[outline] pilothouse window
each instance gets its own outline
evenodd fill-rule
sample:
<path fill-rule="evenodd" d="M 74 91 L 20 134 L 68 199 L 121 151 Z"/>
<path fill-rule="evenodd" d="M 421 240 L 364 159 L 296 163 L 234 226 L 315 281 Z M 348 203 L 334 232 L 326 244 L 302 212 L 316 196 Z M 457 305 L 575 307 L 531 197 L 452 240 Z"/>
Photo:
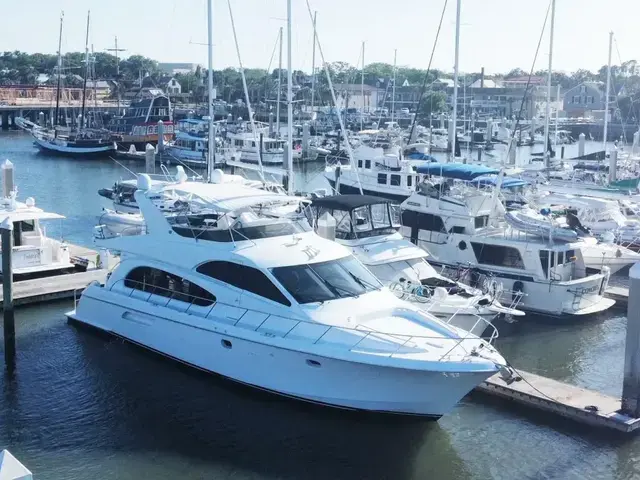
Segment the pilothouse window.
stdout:
<path fill-rule="evenodd" d="M 352 255 L 339 260 L 334 260 L 312 264 L 273 268 L 271 271 L 275 277 L 282 285 L 299 303 L 304 304 L 357 296 L 372 291 L 380 289 L 381 285 L 378 279 L 374 276 Z"/>
<path fill-rule="evenodd" d="M 212 261 L 199 265 L 196 269 L 197 272 L 243 290 L 284 305 L 291 306 L 290 302 L 284 295 L 263 272 L 254 268 L 232 262 L 220 261 Z"/>
<path fill-rule="evenodd" d="M 494 245 L 471 242 L 477 261 L 482 264 L 513 268 L 524 269 L 524 264 L 519 251 L 515 248 L 498 245 Z"/>

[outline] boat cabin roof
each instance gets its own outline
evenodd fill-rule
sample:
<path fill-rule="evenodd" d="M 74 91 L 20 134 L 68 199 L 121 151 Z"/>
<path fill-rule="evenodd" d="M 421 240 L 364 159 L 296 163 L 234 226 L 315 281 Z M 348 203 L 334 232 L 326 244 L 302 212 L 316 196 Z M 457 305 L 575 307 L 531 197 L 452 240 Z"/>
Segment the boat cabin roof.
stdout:
<path fill-rule="evenodd" d="M 454 163 L 431 163 L 420 165 L 415 168 L 417 173 L 443 177 L 446 178 L 456 179 L 470 181 L 484 175 L 498 174 L 501 172 L 494 168 L 481 165 Z"/>
<path fill-rule="evenodd" d="M 20 202 L 15 202 L 15 204 L 11 205 L 4 203 L 0 203 L 0 219 L 9 218 L 11 222 L 16 222 L 32 220 L 64 219 L 65 217 L 56 213 L 46 212 L 39 208 L 34 206 L 28 206 L 24 203 Z"/>
<path fill-rule="evenodd" d="M 370 195 L 346 194 L 344 195 L 335 195 L 315 198 L 312 202 L 312 206 L 320 207 L 332 210 L 342 210 L 349 211 L 364 206 L 385 203 L 393 203 L 389 200 L 381 197 Z"/>

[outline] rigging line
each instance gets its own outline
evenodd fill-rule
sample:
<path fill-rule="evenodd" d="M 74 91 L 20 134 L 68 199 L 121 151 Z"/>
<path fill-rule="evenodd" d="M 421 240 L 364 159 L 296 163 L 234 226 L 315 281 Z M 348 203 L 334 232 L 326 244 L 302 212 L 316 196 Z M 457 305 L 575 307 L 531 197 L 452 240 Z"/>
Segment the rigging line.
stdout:
<path fill-rule="evenodd" d="M 545 31 L 551 8 L 551 0 L 547 10 L 542 28 L 532 64 L 526 84 L 516 122 L 512 131 L 507 153 L 507 159 L 509 158 L 510 150 L 515 147 L 513 146 L 516 131 L 517 131 L 522 114 L 529 89 L 531 83 L 531 79 L 534 73 L 535 66 Z M 548 147 L 548 139 L 545 139 L 545 152 Z"/>
<path fill-rule="evenodd" d="M 423 99 L 430 72 L 433 59 L 437 45 L 441 30 L 442 25 L 448 2 L 448 0 L 445 0 L 444 3 L 434 43 L 430 56 L 428 67 L 424 77 L 419 98 L 416 107 L 416 111 L 411 127 L 409 135 L 409 143 L 413 136 Z"/>

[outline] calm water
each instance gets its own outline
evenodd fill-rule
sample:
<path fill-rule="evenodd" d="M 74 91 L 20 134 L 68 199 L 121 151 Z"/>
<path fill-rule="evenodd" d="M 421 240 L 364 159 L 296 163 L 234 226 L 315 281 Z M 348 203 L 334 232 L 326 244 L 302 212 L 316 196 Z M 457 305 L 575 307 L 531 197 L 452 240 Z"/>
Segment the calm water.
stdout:
<path fill-rule="evenodd" d="M 477 398 L 467 399 L 438 423 L 401 420 L 337 412 L 259 393 L 195 371 L 146 353 L 137 348 L 66 323 L 64 312 L 71 307 L 70 301 L 20 309 L 15 313 L 18 331 L 18 369 L 13 379 L 0 370 L 0 449 L 8 448 L 41 479 L 206 479 L 219 478 L 252 479 L 294 478 L 327 479 L 628 479 L 640 477 L 640 439 L 621 440 L 550 417 L 544 417 Z M 625 326 L 626 318 L 612 313 L 574 323 L 557 326 L 524 321 L 504 328 L 497 346 L 517 367 L 613 394 L 621 392 Z M 50 228 L 73 241 L 88 244 L 102 202 L 95 192 L 127 174 L 111 161 L 78 161 L 38 156 L 27 135 L 3 132 L 0 136 L 0 158 L 14 161 L 21 199 L 32 194 L 40 206 L 66 215 L 69 220 Z M 318 164 L 298 173 L 298 182 L 309 182 L 313 188 L 323 187 Z"/>

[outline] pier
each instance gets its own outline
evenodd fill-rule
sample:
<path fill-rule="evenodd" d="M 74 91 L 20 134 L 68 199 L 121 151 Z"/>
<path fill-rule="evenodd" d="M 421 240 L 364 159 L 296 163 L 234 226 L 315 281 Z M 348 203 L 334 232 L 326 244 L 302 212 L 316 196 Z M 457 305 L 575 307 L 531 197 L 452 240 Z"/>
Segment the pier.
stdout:
<path fill-rule="evenodd" d="M 110 268 L 95 268 L 95 263 L 98 253 L 97 251 L 76 245 L 69 245 L 71 256 L 87 261 L 90 266 L 86 271 L 50 276 L 13 282 L 13 305 L 30 305 L 63 299 L 73 298 L 78 292 L 93 282 L 105 283 Z M 104 264 L 110 267 L 115 266 L 117 259 L 110 255 Z M 0 290 L 0 303 L 4 299 Z M 94 268 L 90 267 L 92 263 Z"/>

